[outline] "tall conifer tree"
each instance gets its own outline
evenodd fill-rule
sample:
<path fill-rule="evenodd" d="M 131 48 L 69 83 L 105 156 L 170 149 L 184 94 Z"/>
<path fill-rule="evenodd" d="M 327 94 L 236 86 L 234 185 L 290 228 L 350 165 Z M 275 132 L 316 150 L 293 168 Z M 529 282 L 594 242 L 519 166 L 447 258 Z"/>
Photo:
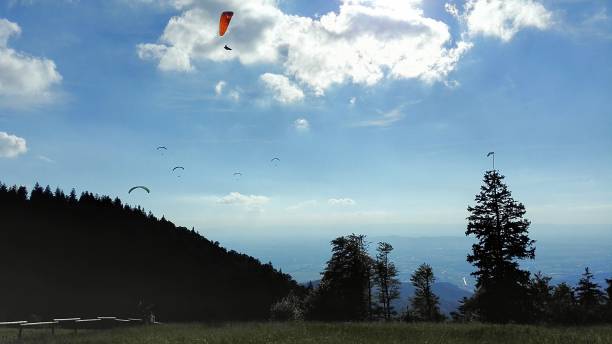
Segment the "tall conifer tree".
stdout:
<path fill-rule="evenodd" d="M 395 313 L 391 304 L 393 300 L 399 298 L 400 294 L 400 282 L 398 278 L 398 271 L 393 262 L 389 260 L 389 255 L 393 249 L 391 245 L 385 242 L 379 242 L 377 249 L 377 253 L 375 265 L 375 280 L 378 291 L 378 301 L 382 308 L 382 314 L 385 320 L 390 320 L 393 314 Z"/>
<path fill-rule="evenodd" d="M 416 289 L 414 295 L 410 300 L 409 317 L 414 320 L 423 321 L 440 321 L 444 319 L 444 315 L 440 313 L 439 304 L 439 297 L 433 293 L 433 284 L 435 280 L 432 268 L 427 264 L 424 263 L 412 274 L 410 279 L 412 284 Z"/>
<path fill-rule="evenodd" d="M 528 231 L 530 223 L 524 216 L 526 212 L 523 204 L 517 202 L 513 199 L 510 191 L 503 181 L 504 177 L 496 170 L 485 172 L 484 181 L 480 193 L 475 197 L 476 205 L 468 207 L 469 214 L 466 235 L 474 235 L 477 241 L 472 247 L 472 251 L 467 257 L 467 261 L 475 266 L 476 270 L 472 275 L 476 276 L 478 290 L 474 304 L 482 320 L 492 322 L 506 322 L 510 321 L 523 322 L 528 321 L 530 304 L 528 292 L 530 272 L 519 269 L 518 260 L 535 259 L 535 252 L 534 241 L 529 238 Z"/>
<path fill-rule="evenodd" d="M 313 298 L 311 308 L 308 315 L 310 319 L 339 321 L 366 320 L 370 315 L 370 297 L 371 259 L 367 253 L 365 236 L 352 234 L 347 236 L 337 238 L 332 241 L 332 255 L 324 271 L 320 285 Z"/>

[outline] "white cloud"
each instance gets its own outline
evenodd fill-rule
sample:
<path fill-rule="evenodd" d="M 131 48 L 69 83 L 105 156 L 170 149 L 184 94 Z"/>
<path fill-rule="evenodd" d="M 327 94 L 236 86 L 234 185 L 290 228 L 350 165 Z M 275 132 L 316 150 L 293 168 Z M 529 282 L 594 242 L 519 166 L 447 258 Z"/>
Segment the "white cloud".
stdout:
<path fill-rule="evenodd" d="M 310 124 L 307 119 L 303 118 L 299 118 L 294 121 L 294 128 L 298 131 L 302 132 L 306 132 L 310 130 Z"/>
<path fill-rule="evenodd" d="M 26 139 L 0 131 L 0 158 L 13 158 L 18 156 L 27 152 Z"/>
<path fill-rule="evenodd" d="M 339 9 L 316 18 L 287 14 L 281 11 L 276 0 L 213 0 L 209 1 L 179 0 L 172 2 L 181 13 L 170 20 L 157 43 L 145 43 L 138 46 L 140 58 L 157 61 L 160 70 L 189 71 L 194 69 L 193 61 L 219 61 L 237 60 L 244 65 L 257 64 L 274 64 L 282 68 L 283 74 L 311 88 L 317 95 L 321 95 L 330 87 L 337 84 L 350 83 L 371 86 L 386 78 L 395 79 L 416 79 L 428 82 L 443 80 L 454 69 L 461 56 L 472 46 L 463 40 L 453 45 L 448 26 L 444 22 L 424 16 L 420 0 L 397 1 L 393 0 L 342 0 Z M 219 38 L 217 32 L 218 13 L 227 8 L 231 8 L 241 15 L 235 17 L 228 32 L 223 38 Z M 234 50 L 229 53 L 223 49 L 224 42 L 230 42 Z"/>
<path fill-rule="evenodd" d="M 356 205 L 356 203 L 353 199 L 347 198 L 331 198 L 329 199 L 328 200 L 328 204 L 332 206 L 351 206 Z"/>
<path fill-rule="evenodd" d="M 451 6 L 447 6 L 447 11 L 456 16 L 466 24 L 467 31 L 470 36 L 480 35 L 494 37 L 498 38 L 505 42 L 509 41 L 521 30 L 527 28 L 534 28 L 542 30 L 549 28 L 552 24 L 552 13 L 547 10 L 541 3 L 533 0 L 468 0 L 464 6 L 464 14 L 459 14 L 457 10 Z"/>
<path fill-rule="evenodd" d="M 47 163 L 51 163 L 52 164 L 56 163 L 56 161 L 48 157 L 43 155 L 41 155 L 37 156 L 38 159 Z"/>
<path fill-rule="evenodd" d="M 54 96 L 52 89 L 53 86 L 60 83 L 62 78 L 56 69 L 55 63 L 51 60 L 44 58 L 34 57 L 24 53 L 16 51 L 8 46 L 9 39 L 13 36 L 18 36 L 21 32 L 19 25 L 5 19 L 0 19 L 0 105 L 12 107 L 24 107 L 44 103 L 53 100 Z"/>
<path fill-rule="evenodd" d="M 456 80 L 445 80 L 444 83 L 445 86 L 451 89 L 453 89 L 457 88 L 462 84 Z"/>
<path fill-rule="evenodd" d="M 275 99 L 280 102 L 285 104 L 289 103 L 293 103 L 301 100 L 304 98 L 304 94 L 302 90 L 288 79 L 286 76 L 282 75 L 269 73 L 266 73 L 260 76 L 260 78 L 264 83 L 267 89 L 268 89 L 272 92 Z"/>
<path fill-rule="evenodd" d="M 244 195 L 238 192 L 232 192 L 227 195 L 222 197 L 217 198 L 216 203 L 220 204 L 231 205 L 240 205 L 245 207 L 248 209 L 257 209 L 268 203 L 269 203 L 270 199 L 266 196 L 254 195 Z"/>
<path fill-rule="evenodd" d="M 445 6 L 444 5 L 446 11 L 450 14 L 455 17 L 459 17 L 460 13 L 456 5 L 451 3 L 446 3 Z"/>
<path fill-rule="evenodd" d="M 224 93 L 227 87 L 227 82 L 223 80 L 219 80 L 215 85 L 215 92 L 216 96 L 222 96 Z M 233 101 L 238 102 L 240 99 L 240 93 L 239 88 L 235 88 L 226 92 L 227 93 L 227 97 Z"/>
<path fill-rule="evenodd" d="M 240 92 L 237 90 L 231 90 L 228 94 L 229 98 L 234 101 L 237 102 L 240 100 Z"/>
<path fill-rule="evenodd" d="M 364 127 L 387 127 L 396 122 L 401 120 L 404 116 L 402 111 L 402 107 L 397 107 L 397 108 L 382 114 L 382 116 L 376 119 L 362 121 L 355 124 L 355 126 Z"/>
<path fill-rule="evenodd" d="M 215 94 L 218 96 L 222 94 L 224 89 L 227 84 L 225 81 L 221 80 L 215 85 Z"/>

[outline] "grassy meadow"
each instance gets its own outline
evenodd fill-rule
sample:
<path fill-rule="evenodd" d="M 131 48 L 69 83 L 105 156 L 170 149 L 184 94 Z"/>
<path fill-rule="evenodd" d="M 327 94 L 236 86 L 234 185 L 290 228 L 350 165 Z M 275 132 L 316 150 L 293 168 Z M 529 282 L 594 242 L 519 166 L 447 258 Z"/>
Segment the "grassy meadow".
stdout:
<path fill-rule="evenodd" d="M 167 324 L 152 326 L 142 326 L 101 330 L 80 331 L 76 334 L 66 330 L 58 330 L 54 336 L 47 330 L 25 330 L 21 340 L 17 340 L 17 329 L 0 329 L 0 343 L 64 343 L 68 344 L 121 343 L 145 343 L 149 344 L 166 343 L 198 343 L 202 344 L 227 343 L 391 343 L 425 343 L 430 344 L 441 343 L 482 343 L 501 344 L 506 343 L 527 344 L 534 343 L 543 344 L 552 343 L 559 344 L 563 343 L 574 344 L 585 343 L 594 344 L 612 343 L 612 326 L 578 327 L 554 327 L 511 325 L 458 324 L 348 323 L 242 323 L 213 325 L 212 324 Z"/>

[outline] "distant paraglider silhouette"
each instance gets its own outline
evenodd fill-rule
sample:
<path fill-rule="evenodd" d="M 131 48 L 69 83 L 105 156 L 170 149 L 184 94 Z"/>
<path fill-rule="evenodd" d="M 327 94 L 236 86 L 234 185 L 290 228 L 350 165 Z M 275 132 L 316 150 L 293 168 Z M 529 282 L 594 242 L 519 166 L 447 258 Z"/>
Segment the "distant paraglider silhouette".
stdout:
<path fill-rule="evenodd" d="M 231 48 L 226 45 L 224 47 L 225 50 L 231 51 L 233 49 Z"/>
<path fill-rule="evenodd" d="M 167 151 L 167 147 L 163 146 L 158 146 L 156 149 L 156 150 L 161 152 L 161 155 L 164 155 L 164 151 Z"/>
<path fill-rule="evenodd" d="M 179 170 L 184 171 L 185 169 L 185 168 L 181 166 L 177 166 L 173 168 L 172 171 L 173 172 L 177 170 Z M 179 178 L 182 176 L 179 174 L 176 176 Z"/>
<path fill-rule="evenodd" d="M 130 188 L 128 192 L 128 194 L 129 194 L 133 193 L 131 192 L 137 189 L 141 189 L 147 192 L 148 193 L 150 193 L 150 189 L 144 186 L 135 186 L 131 188 Z"/>
<path fill-rule="evenodd" d="M 493 170 L 495 170 L 495 152 L 492 151 L 490 152 L 486 155 L 487 157 L 492 156 L 492 162 Z"/>
<path fill-rule="evenodd" d="M 240 172 L 237 172 L 233 173 L 233 176 L 242 176 L 242 173 Z"/>
<path fill-rule="evenodd" d="M 280 162 L 280 159 L 276 157 L 273 158 L 269 161 L 274 162 L 276 162 L 274 161 Z"/>

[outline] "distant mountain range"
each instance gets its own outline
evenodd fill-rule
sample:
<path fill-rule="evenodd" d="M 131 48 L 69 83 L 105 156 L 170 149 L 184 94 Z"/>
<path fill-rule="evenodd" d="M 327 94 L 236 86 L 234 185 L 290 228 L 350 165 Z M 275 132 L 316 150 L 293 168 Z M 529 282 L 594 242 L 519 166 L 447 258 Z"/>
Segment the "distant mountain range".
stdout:
<path fill-rule="evenodd" d="M 439 297 L 440 305 L 440 309 L 444 314 L 449 315 L 458 308 L 460 300 L 464 297 L 470 297 L 472 293 L 451 283 L 445 282 L 436 282 L 433 286 L 434 293 Z M 413 295 L 415 290 L 411 283 L 407 283 L 403 282 L 400 287 L 400 298 L 395 300 L 392 304 L 397 314 L 401 314 L 406 311 L 409 300 Z M 318 286 L 321 280 L 315 280 L 301 284 L 307 287 L 310 283 L 314 287 Z"/>
<path fill-rule="evenodd" d="M 445 282 L 438 282 L 433 284 L 433 292 L 439 297 L 440 305 L 440 309 L 444 314 L 448 315 L 459 307 L 459 301 L 464 297 L 469 297 L 473 294 L 451 283 Z M 405 311 L 409 302 L 409 298 L 413 296 L 415 289 L 410 283 L 401 283 L 400 298 L 393 303 L 394 308 L 399 314 Z"/>
<path fill-rule="evenodd" d="M 594 274 L 596 282 L 604 287 L 606 278 L 612 278 L 612 226 L 555 226 L 533 225 L 532 236 L 536 241 L 536 260 L 520 262 L 523 267 L 533 273 L 540 271 L 553 278 L 552 283 L 566 282 L 575 286 L 587 265 Z M 473 242 L 472 238 L 461 236 L 462 230 L 457 230 L 457 236 L 436 236 L 437 231 L 433 228 L 429 236 L 416 237 L 404 236 L 368 236 L 368 241 L 375 243 L 381 241 L 389 242 L 394 248 L 391 257 L 398 269 L 401 281 L 408 282 L 410 274 L 421 264 L 425 262 L 432 266 L 437 281 L 451 283 L 468 292 L 474 289 L 475 280 L 470 274 L 474 268 L 465 260 Z M 261 238 L 245 235 L 240 237 L 229 237 L 222 240 L 225 245 L 249 254 L 263 261 L 271 261 L 285 272 L 289 273 L 299 282 L 318 279 L 327 261 L 331 255 L 329 243 L 334 236 L 288 237 Z"/>

